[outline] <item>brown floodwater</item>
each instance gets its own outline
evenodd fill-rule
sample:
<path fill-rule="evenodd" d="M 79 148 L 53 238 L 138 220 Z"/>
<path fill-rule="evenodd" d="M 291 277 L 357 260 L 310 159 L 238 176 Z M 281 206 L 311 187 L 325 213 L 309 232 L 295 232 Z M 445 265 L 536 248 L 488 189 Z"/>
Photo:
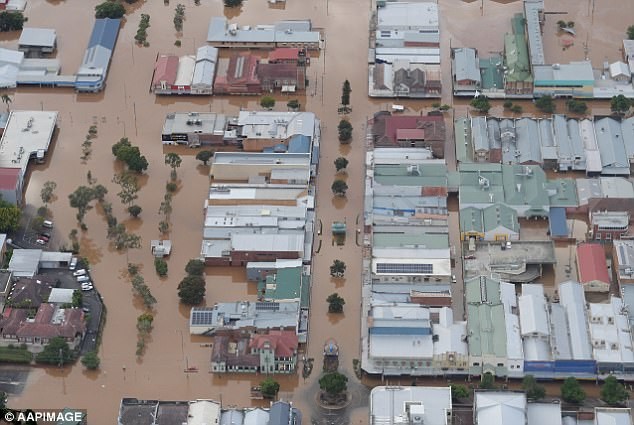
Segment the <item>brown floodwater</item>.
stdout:
<path fill-rule="evenodd" d="M 33 167 L 25 198 L 30 206 L 39 207 L 41 185 L 48 180 L 57 181 L 57 200 L 49 205 L 61 240 L 76 226 L 75 213 L 68 206 L 67 196 L 80 184 L 85 184 L 87 171 L 110 190 L 108 196 L 120 221 L 128 216 L 118 199 L 111 176 L 122 169 L 114 161 L 109 147 L 124 135 L 140 147 L 150 164 L 137 201 L 144 208 L 140 218 L 125 223 L 143 237 L 143 248 L 125 253 L 114 252 L 107 244 L 105 218 L 98 207 L 88 212 L 85 220 L 89 231 L 80 234 L 81 254 L 90 259 L 94 281 L 106 303 L 108 314 L 100 352 L 101 371 L 87 373 L 80 365 L 64 368 L 33 368 L 23 394 L 10 398 L 10 405 L 19 408 L 48 408 L 68 406 L 88 409 L 91 424 L 111 424 L 116 417 L 121 397 L 170 399 L 221 398 L 226 405 L 251 406 L 248 388 L 261 380 L 259 376 L 214 375 L 207 373 L 210 352 L 207 338 L 188 335 L 188 309 L 178 304 L 176 288 L 188 259 L 199 256 L 203 219 L 203 205 L 209 182 L 206 169 L 194 159 L 195 151 L 178 149 L 184 160 L 178 171 L 179 189 L 174 198 L 170 237 L 174 248 L 168 262 L 170 270 L 167 279 L 156 278 L 148 241 L 158 237 L 159 208 L 171 170 L 164 164 L 160 134 L 166 112 L 211 111 L 236 114 L 241 108 L 259 109 L 257 97 L 156 97 L 148 91 L 157 53 L 191 54 L 205 42 L 209 18 L 223 14 L 243 25 L 271 23 L 277 20 L 311 18 L 316 27 L 323 28 L 327 48 L 312 60 L 308 73 L 310 84 L 304 95 L 276 95 L 278 110 L 285 110 L 287 100 L 297 98 L 305 110 L 315 112 L 322 120 L 321 164 L 318 178 L 317 215 L 327 228 L 334 219 L 355 223 L 363 208 L 364 122 L 375 112 L 390 106 L 391 100 L 367 98 L 367 34 L 371 2 L 363 0 L 289 0 L 283 8 L 271 8 L 265 0 L 248 0 L 239 10 L 225 10 L 219 0 L 204 0 L 197 7 L 192 0 L 181 0 L 187 8 L 183 34 L 177 34 L 171 27 L 176 0 L 167 8 L 161 1 L 141 1 L 131 8 L 118 40 L 104 93 L 83 96 L 64 89 L 19 88 L 12 93 L 14 109 L 46 109 L 59 111 L 59 135 L 46 164 Z M 297 376 L 277 377 L 282 386 L 280 397 L 293 401 L 308 416 L 317 409 L 314 402 L 324 340 L 333 336 L 340 344 L 340 369 L 349 376 L 354 403 L 346 411 L 349 423 L 368 423 L 367 392 L 352 374 L 352 360 L 359 356 L 361 249 L 355 245 L 352 225 L 344 248 L 330 245 L 327 234 L 322 234 L 322 249 L 314 256 L 310 333 L 307 356 L 315 358 L 315 370 L 306 382 Z M 509 17 L 521 9 L 521 2 L 506 4 L 486 2 L 482 17 L 479 4 L 440 0 L 444 77 L 443 103 L 454 104 L 456 116 L 467 111 L 468 99 L 454 102 L 450 94 L 449 46 L 474 45 L 482 53 L 501 50 L 503 32 L 510 30 Z M 27 6 L 28 26 L 56 28 L 58 36 L 58 53 L 64 73 L 73 73 L 79 67 L 92 27 L 95 0 L 30 1 Z M 154 327 L 144 357 L 136 359 L 136 317 L 143 311 L 125 276 L 126 262 L 140 263 L 147 282 L 157 300 Z M 246 281 L 243 269 L 207 269 L 207 304 L 255 298 L 255 287 Z M 352 112 L 349 116 L 355 130 L 351 146 L 340 146 L 336 139 L 337 114 L 341 85 L 346 77 L 352 84 Z M 610 0 L 596 0 L 602 22 L 611 22 L 618 31 L 605 29 L 605 36 L 591 46 L 591 58 L 603 60 L 603 49 L 633 16 L 609 6 Z M 329 186 L 336 177 L 333 160 L 343 154 L 349 159 L 347 198 L 334 200 Z M 151 15 L 147 49 L 136 46 L 133 40 L 142 12 Z M 346 300 L 344 315 L 328 316 L 325 298 L 336 291 Z M 80 161 L 81 146 L 90 125 L 98 126 L 98 137 L 93 140 L 91 159 Z M 346 279 L 332 281 L 327 270 L 335 258 L 347 262 Z M 397 100 L 415 114 L 429 111 L 432 101 Z M 16 48 L 18 34 L 2 34 L 0 46 Z M 584 6 L 572 0 L 560 3 L 580 14 Z M 456 166 L 451 141 L 446 157 L 451 168 Z M 608 111 L 606 102 L 590 104 L 594 111 Z M 183 374 L 184 367 L 199 367 L 199 373 Z M 530 102 L 522 102 L 526 114 L 532 111 Z M 592 30 L 599 35 L 596 11 Z M 499 101 L 491 113 L 503 113 Z M 582 28 L 585 17 L 579 15 L 575 20 Z M 177 37 L 183 42 L 180 48 L 173 46 Z"/>

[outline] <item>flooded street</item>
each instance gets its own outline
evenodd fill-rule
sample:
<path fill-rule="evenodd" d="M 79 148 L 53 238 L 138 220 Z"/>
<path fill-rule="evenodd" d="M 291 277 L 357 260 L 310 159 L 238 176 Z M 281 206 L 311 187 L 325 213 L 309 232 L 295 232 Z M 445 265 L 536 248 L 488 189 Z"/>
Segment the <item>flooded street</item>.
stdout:
<path fill-rule="evenodd" d="M 86 182 L 87 171 L 110 191 L 106 197 L 113 205 L 113 213 L 143 238 L 143 248 L 120 254 L 107 246 L 105 217 L 99 207 L 89 211 L 85 220 L 89 231 L 80 233 L 81 254 L 90 260 L 94 282 L 107 306 L 107 319 L 100 351 L 101 371 L 87 373 L 79 363 L 71 368 L 33 368 L 23 394 L 9 398 L 11 408 L 50 408 L 67 406 L 88 409 L 91 425 L 112 424 L 116 419 L 121 397 L 176 400 L 203 398 L 222 399 L 224 405 L 249 406 L 259 403 L 249 399 L 249 388 L 261 382 L 262 376 L 209 375 L 210 352 L 207 337 L 190 337 L 188 326 L 189 308 L 179 305 L 176 289 L 188 260 L 199 256 L 203 219 L 203 203 L 209 186 L 208 169 L 194 159 L 196 151 L 178 150 L 184 160 L 177 172 L 181 187 L 174 197 L 170 236 L 173 246 L 167 279 L 157 278 L 149 245 L 151 239 L 158 238 L 159 208 L 170 172 L 163 159 L 165 153 L 160 136 L 164 118 L 168 112 L 212 111 L 236 115 L 241 108 L 260 110 L 258 97 L 156 97 L 148 92 L 157 53 L 190 54 L 205 43 L 210 17 L 224 14 L 221 0 L 183 1 L 187 9 L 181 48 L 173 46 L 177 36 L 171 24 L 176 0 L 167 7 L 155 0 L 133 4 L 120 33 L 104 93 L 81 96 L 70 90 L 19 88 L 13 94 L 12 109 L 59 110 L 59 135 L 46 164 L 32 167 L 26 198 L 28 205 L 40 207 L 40 189 L 47 179 L 57 182 L 57 200 L 49 205 L 55 224 L 55 241 L 66 244 L 70 230 L 77 227 L 74 210 L 69 208 L 67 195 Z M 312 296 L 307 357 L 315 357 L 315 370 L 305 382 L 299 375 L 274 377 L 281 383 L 280 398 L 293 401 L 307 419 L 316 408 L 314 401 L 324 340 L 333 336 L 340 344 L 340 370 L 347 375 L 354 400 L 345 415 L 351 423 L 368 423 L 367 390 L 359 384 L 352 370 L 352 360 L 359 357 L 361 250 L 355 243 L 356 228 L 362 225 L 365 122 L 373 113 L 391 104 L 390 100 L 367 98 L 367 35 L 371 4 L 369 0 L 288 0 L 285 8 L 270 8 L 265 0 L 247 0 L 240 10 L 225 15 L 242 25 L 269 24 L 277 20 L 311 18 L 315 27 L 323 28 L 327 46 L 308 68 L 310 84 L 303 96 L 276 95 L 276 110 L 286 110 L 286 101 L 297 98 L 305 110 L 313 112 L 322 120 L 321 158 L 317 187 L 317 219 L 323 223 L 322 248 L 313 258 Z M 479 4 L 445 0 L 440 2 L 444 69 L 449 70 L 449 45 L 474 45 L 484 52 L 500 49 L 510 16 L 521 9 L 521 2 L 503 5 L 487 1 L 481 21 Z M 79 66 L 92 28 L 95 0 L 31 0 L 27 5 L 28 26 L 56 28 L 58 36 L 58 53 L 63 73 L 72 74 Z M 124 135 L 139 147 L 150 163 L 137 203 L 144 208 L 139 219 L 131 219 L 115 194 L 119 191 L 111 179 L 121 166 L 115 163 L 110 147 Z M 142 272 L 156 300 L 154 328 L 141 361 L 135 355 L 137 335 L 136 318 L 144 310 L 133 294 L 125 273 L 127 261 L 142 264 Z M 207 306 L 219 302 L 256 299 L 256 291 L 241 268 L 207 268 Z M 351 146 L 340 146 L 337 140 L 338 106 L 344 79 L 351 81 L 353 140 Z M 330 188 L 335 176 L 334 158 L 344 155 L 349 161 L 347 198 L 334 200 Z M 344 247 L 332 247 L 327 229 L 334 220 L 348 222 L 348 236 Z M 147 48 L 137 47 L 133 41 L 142 12 L 151 16 Z M 336 291 L 346 300 L 343 315 L 327 315 L 326 297 Z M 98 136 L 93 141 L 91 158 L 81 163 L 81 146 L 90 125 L 98 127 Z M 455 105 L 455 115 L 466 112 L 468 101 L 451 101 L 449 71 L 445 73 L 443 102 Z M 345 280 L 331 280 L 328 268 L 336 258 L 347 263 Z M 399 101 L 415 114 L 430 109 L 431 101 Z M 16 47 L 18 33 L 2 37 L 1 47 Z M 455 166 L 452 139 L 446 147 L 450 169 Z M 615 22 L 603 13 L 600 19 L 614 23 L 625 19 L 613 11 Z M 592 48 L 591 56 L 602 60 L 601 45 Z M 198 367 L 199 373 L 183 373 L 185 367 Z M 605 102 L 590 105 L 602 110 L 610 109 Z M 568 0 L 559 2 L 559 9 L 577 2 Z M 596 0 L 597 10 L 612 0 Z M 491 112 L 502 112 L 500 102 Z M 451 242 L 457 243 L 454 227 Z"/>

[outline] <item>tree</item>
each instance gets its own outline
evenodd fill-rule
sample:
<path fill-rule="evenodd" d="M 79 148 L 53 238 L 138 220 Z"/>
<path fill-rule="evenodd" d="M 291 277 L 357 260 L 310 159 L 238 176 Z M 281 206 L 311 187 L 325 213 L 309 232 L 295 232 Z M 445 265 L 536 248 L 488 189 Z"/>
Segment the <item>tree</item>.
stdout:
<path fill-rule="evenodd" d="M 173 20 L 174 26 L 177 32 L 182 32 L 185 13 L 185 6 L 182 4 L 178 4 L 176 7 L 175 11 L 175 15 Z"/>
<path fill-rule="evenodd" d="M 119 153 L 121 149 L 127 147 L 131 147 L 131 143 L 128 138 L 123 137 L 125 138 L 122 138 L 112 146 L 112 152 L 114 156 L 118 159 L 119 159 Z"/>
<path fill-rule="evenodd" d="M 331 396 L 335 396 L 347 390 L 347 384 L 348 380 L 346 376 L 338 372 L 331 372 L 326 374 L 325 374 L 319 379 L 319 383 L 320 389 L 326 393 Z"/>
<path fill-rule="evenodd" d="M 131 145 L 130 141 L 126 138 L 122 138 L 119 142 L 115 143 L 112 147 L 112 152 L 115 157 L 126 164 L 129 170 L 140 173 L 146 170 L 149 164 L 146 158 L 140 154 L 139 148 Z"/>
<path fill-rule="evenodd" d="M 329 305 L 328 310 L 329 313 L 342 313 L 343 311 L 343 307 L 345 304 L 345 300 L 336 293 L 333 293 L 327 297 L 327 301 Z"/>
<path fill-rule="evenodd" d="M 583 101 L 578 100 L 574 99 L 571 99 L 566 102 L 566 105 L 569 111 L 575 113 L 580 114 L 584 114 L 587 110 L 588 109 L 587 104 Z"/>
<path fill-rule="evenodd" d="M 78 308 L 82 306 L 83 300 L 83 295 L 81 291 L 79 290 L 74 290 L 72 296 L 72 305 L 74 308 Z"/>
<path fill-rule="evenodd" d="M 3 103 L 5 103 L 7 107 L 7 112 L 9 112 L 10 103 L 12 103 L 12 98 L 7 94 L 3 94 L 1 98 Z"/>
<path fill-rule="evenodd" d="M 20 221 L 22 212 L 17 206 L 5 201 L 0 198 L 0 232 L 5 233 L 11 232 L 17 229 L 19 226 Z"/>
<path fill-rule="evenodd" d="M 535 102 L 535 106 L 541 111 L 545 113 L 554 113 L 556 106 L 552 97 L 548 95 L 544 95 L 536 100 Z"/>
<path fill-rule="evenodd" d="M 280 388 L 280 384 L 272 378 L 266 377 L 260 384 L 260 389 L 264 397 L 269 398 L 275 398 Z"/>
<path fill-rule="evenodd" d="M 118 19 L 122 18 L 125 14 L 125 9 L 121 3 L 109 1 L 105 1 L 95 7 L 95 18 L 100 19 L 105 18 Z"/>
<path fill-rule="evenodd" d="M 21 12 L 17 11 L 2 11 L 0 14 L 0 32 L 17 31 L 22 30 L 24 22 L 28 20 Z"/>
<path fill-rule="evenodd" d="M 298 110 L 300 107 L 301 106 L 298 100 L 296 99 L 292 99 L 287 102 L 287 107 L 292 110 Z"/>
<path fill-rule="evenodd" d="M 190 305 L 199 305 L 204 299 L 206 290 L 204 278 L 202 276 L 192 275 L 188 275 L 178 284 L 178 295 L 182 303 Z"/>
<path fill-rule="evenodd" d="M 142 207 L 141 207 L 138 205 L 133 205 L 127 208 L 129 213 L 132 217 L 137 218 L 140 214 L 142 211 Z"/>
<path fill-rule="evenodd" d="M 100 360 L 96 352 L 95 351 L 91 351 L 87 353 L 82 357 L 81 362 L 87 369 L 94 370 L 98 369 L 100 364 Z"/>
<path fill-rule="evenodd" d="M 338 157 L 334 162 L 335 168 L 336 166 L 336 171 L 338 172 L 348 167 L 349 161 L 344 157 Z"/>
<path fill-rule="evenodd" d="M 205 166 L 206 166 L 209 160 L 213 157 L 214 153 L 213 151 L 209 150 L 203 150 L 199 152 L 198 152 L 195 158 L 197 160 L 202 161 Z"/>
<path fill-rule="evenodd" d="M 634 25 L 630 25 L 627 29 L 626 33 L 627 37 L 627 39 L 632 40 L 634 40 Z"/>
<path fill-rule="evenodd" d="M 151 331 L 153 322 L 153 315 L 147 312 L 142 314 L 137 317 L 137 330 L 142 334 L 147 334 Z"/>
<path fill-rule="evenodd" d="M 46 206 L 52 201 L 57 184 L 55 182 L 51 181 L 46 181 L 43 185 L 40 194 L 42 201 Z"/>
<path fill-rule="evenodd" d="M 224 0 L 224 3 L 225 7 L 230 7 L 230 8 L 234 7 L 238 7 L 242 5 L 243 0 Z"/>
<path fill-rule="evenodd" d="M 453 398 L 454 400 L 461 399 L 465 399 L 470 397 L 470 393 L 468 389 L 465 385 L 457 384 L 456 385 L 452 384 L 451 386 L 450 384 L 452 400 Z"/>
<path fill-rule="evenodd" d="M 271 110 L 275 105 L 275 100 L 273 97 L 269 96 L 263 96 L 260 101 L 260 103 L 261 107 L 266 108 L 264 109 Z"/>
<path fill-rule="evenodd" d="M 87 211 L 93 207 L 90 204 L 94 198 L 94 193 L 91 187 L 84 186 L 79 186 L 76 190 L 69 195 L 70 206 L 78 210 L 77 217 L 78 223 L 83 224 L 83 220 Z"/>
<path fill-rule="evenodd" d="M 347 120 L 341 120 L 338 126 L 338 137 L 340 142 L 346 142 L 350 140 L 352 136 L 353 127 L 352 126 Z"/>
<path fill-rule="evenodd" d="M 155 258 L 154 263 L 157 274 L 162 277 L 166 276 L 168 273 L 168 265 L 166 261 L 164 259 L 160 258 Z"/>
<path fill-rule="evenodd" d="M 176 192 L 176 191 L 178 188 L 177 184 L 174 182 L 168 182 L 166 185 L 166 191 L 171 194 L 172 193 Z"/>
<path fill-rule="evenodd" d="M 580 404 L 585 400 L 586 396 L 585 392 L 575 377 L 567 377 L 564 381 L 561 387 L 561 397 L 564 401 L 569 403 Z"/>
<path fill-rule="evenodd" d="M 158 228 L 160 233 L 162 234 L 166 234 L 169 230 L 169 222 L 163 220 L 159 222 L 159 224 Z"/>
<path fill-rule="evenodd" d="M 345 274 L 346 266 L 345 262 L 335 259 L 330 267 L 330 275 L 334 277 L 341 277 Z"/>
<path fill-rule="evenodd" d="M 346 79 L 344 82 L 342 87 L 341 104 L 346 111 L 349 111 L 350 97 L 351 89 L 350 82 Z"/>
<path fill-rule="evenodd" d="M 485 113 L 485 114 L 490 110 L 491 106 L 491 105 L 488 98 L 484 95 L 480 95 L 476 97 L 470 102 L 471 106 L 480 112 Z"/>
<path fill-rule="evenodd" d="M 334 195 L 339 196 L 345 196 L 348 188 L 348 186 L 344 180 L 338 179 L 333 182 L 331 189 Z"/>
<path fill-rule="evenodd" d="M 481 382 L 479 386 L 480 389 L 492 389 L 496 388 L 495 381 L 495 377 L 489 372 L 485 372 L 481 377 Z"/>
<path fill-rule="evenodd" d="M 514 103 L 510 100 L 505 100 L 503 103 L 503 108 L 509 110 L 512 108 L 513 104 Z"/>
<path fill-rule="evenodd" d="M 522 384 L 522 388 L 525 390 L 527 398 L 533 400 L 539 400 L 545 397 L 546 391 L 544 386 L 537 383 L 533 375 L 526 375 L 523 379 Z"/>
<path fill-rule="evenodd" d="M 174 153 L 169 153 L 165 155 L 165 164 L 171 167 L 172 169 L 171 174 L 171 178 L 172 180 L 176 180 L 177 176 L 176 169 L 181 166 L 182 160 L 181 158 L 178 154 Z"/>
<path fill-rule="evenodd" d="M 439 110 L 445 112 L 443 111 L 447 111 L 451 109 L 451 106 L 447 104 L 444 104 L 439 107 Z"/>
<path fill-rule="evenodd" d="M 517 114 L 521 114 L 523 110 L 522 106 L 520 105 L 513 105 L 510 110 L 514 113 Z"/>
<path fill-rule="evenodd" d="M 619 95 L 617 96 L 613 96 L 611 100 L 611 111 L 618 114 L 623 115 L 628 112 L 632 104 L 632 102 L 628 98 L 623 95 Z"/>
<path fill-rule="evenodd" d="M 92 189 L 92 193 L 93 199 L 95 199 L 99 201 L 99 202 L 103 202 L 105 196 L 108 192 L 107 188 L 104 186 L 100 184 L 98 184 L 91 188 Z"/>
<path fill-rule="evenodd" d="M 192 259 L 190 260 L 189 260 L 185 268 L 186 273 L 191 276 L 203 276 L 203 275 L 205 268 L 205 263 L 202 261 L 198 259 Z"/>
<path fill-rule="evenodd" d="M 36 360 L 39 363 L 43 363 L 57 365 L 63 365 L 69 363 L 73 360 L 71 354 L 70 348 L 67 342 L 61 337 L 53 337 L 41 352 L 37 355 Z"/>
<path fill-rule="evenodd" d="M 112 181 L 120 186 L 121 190 L 117 194 L 123 204 L 130 206 L 138 197 L 139 187 L 137 178 L 135 174 L 130 172 L 122 172 L 124 173 L 115 174 Z"/>
<path fill-rule="evenodd" d="M 623 404 L 629 397 L 629 392 L 625 388 L 622 383 L 619 382 L 615 376 L 611 375 L 605 379 L 604 383 L 601 388 L 600 393 L 600 398 L 610 406 L 618 406 Z"/>

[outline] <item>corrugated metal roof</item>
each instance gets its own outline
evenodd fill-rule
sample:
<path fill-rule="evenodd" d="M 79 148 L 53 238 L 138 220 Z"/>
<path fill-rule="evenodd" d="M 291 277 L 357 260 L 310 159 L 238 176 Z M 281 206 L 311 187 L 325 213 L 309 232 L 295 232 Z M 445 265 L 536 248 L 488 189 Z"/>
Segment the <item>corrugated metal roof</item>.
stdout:
<path fill-rule="evenodd" d="M 113 50 L 116 43 L 121 21 L 120 19 L 114 19 L 107 18 L 103 19 L 96 19 L 90 39 L 89 38 L 88 49 L 99 45 L 108 49 Z"/>
<path fill-rule="evenodd" d="M 40 28 L 34 28 L 28 27 L 23 29 L 20 36 L 18 44 L 21 46 L 26 46 L 45 47 L 52 48 L 55 46 L 56 38 L 56 32 L 54 29 Z"/>
<path fill-rule="evenodd" d="M 598 281 L 610 284 L 610 280 L 605 259 L 606 258 L 604 249 L 601 244 L 591 243 L 583 243 L 578 245 L 576 249 L 577 255 L 577 265 L 579 272 L 579 279 L 581 283 L 586 283 L 594 281 Z"/>
<path fill-rule="evenodd" d="M 551 237 L 568 237 L 568 228 L 566 218 L 566 213 L 565 208 L 557 207 L 552 207 L 549 212 L 549 228 Z"/>

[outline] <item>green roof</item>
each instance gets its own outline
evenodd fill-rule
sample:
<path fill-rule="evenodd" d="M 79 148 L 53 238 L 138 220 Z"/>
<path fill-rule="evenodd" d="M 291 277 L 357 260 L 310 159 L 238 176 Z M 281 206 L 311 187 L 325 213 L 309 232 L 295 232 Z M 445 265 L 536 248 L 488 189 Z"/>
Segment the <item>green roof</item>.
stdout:
<path fill-rule="evenodd" d="M 310 291 L 311 277 L 308 275 L 302 275 L 301 295 L 300 302 L 300 308 L 308 308 L 310 305 Z"/>
<path fill-rule="evenodd" d="M 482 210 L 472 207 L 468 207 L 460 209 L 460 231 L 465 232 L 478 232 L 483 233 L 484 229 L 482 219 Z"/>
<path fill-rule="evenodd" d="M 422 163 L 413 166 L 403 165 L 394 165 L 386 164 L 376 165 L 374 169 L 374 179 L 377 183 L 385 185 L 412 186 L 435 187 L 447 187 L 447 166 L 444 164 L 426 164 Z"/>
<path fill-rule="evenodd" d="M 554 195 L 550 196 L 550 205 L 553 207 L 577 207 L 579 204 L 578 200 L 575 180 L 570 178 L 563 179 L 549 180 L 546 186 L 551 191 L 555 191 Z"/>
<path fill-rule="evenodd" d="M 498 203 L 482 210 L 482 214 L 484 226 L 484 231 L 489 231 L 501 226 L 502 226 L 514 232 L 519 233 L 520 228 L 518 219 L 517 212 L 511 208 L 503 204 Z"/>
<path fill-rule="evenodd" d="M 498 55 L 494 55 L 489 58 L 480 59 L 479 63 L 481 75 L 481 87 L 484 89 L 502 89 L 504 86 L 504 77 L 502 65 L 503 61 L 502 57 Z"/>
<path fill-rule="evenodd" d="M 504 308 L 500 300 L 500 282 L 484 277 L 476 277 L 465 282 L 465 296 L 466 304 L 469 353 L 476 356 L 491 355 L 498 357 L 506 357 L 506 334 Z M 487 299 L 483 300 L 483 291 Z"/>
<path fill-rule="evenodd" d="M 470 139 L 469 135 L 470 131 L 470 125 L 468 119 L 465 117 L 454 120 L 454 128 L 456 152 L 456 157 L 457 161 L 462 162 L 472 162 L 471 151 L 468 147 L 470 143 Z"/>
<path fill-rule="evenodd" d="M 516 82 L 533 82 L 530 67 L 528 49 L 527 43 L 524 34 L 524 19 L 522 14 L 516 14 L 512 20 L 513 34 L 506 34 L 504 38 L 504 52 L 505 64 L 507 68 L 505 75 L 507 81 Z"/>
<path fill-rule="evenodd" d="M 546 179 L 545 172 L 538 166 L 509 165 L 505 165 L 502 169 L 504 191 L 505 195 L 505 203 L 509 205 L 527 205 L 538 208 L 542 208 L 549 205 L 548 195 L 545 189 Z"/>
<path fill-rule="evenodd" d="M 283 268 L 277 269 L 275 273 L 270 273 L 263 279 L 258 282 L 258 294 L 263 295 L 265 299 L 275 301 L 280 300 L 297 299 L 301 299 L 303 294 L 303 280 L 302 267 L 294 267 L 290 268 Z"/>
<path fill-rule="evenodd" d="M 449 239 L 447 234 L 419 234 L 415 235 L 411 234 L 395 234 L 382 233 L 373 235 L 373 246 L 376 248 L 413 248 L 417 247 L 431 249 L 445 249 L 449 247 Z"/>

